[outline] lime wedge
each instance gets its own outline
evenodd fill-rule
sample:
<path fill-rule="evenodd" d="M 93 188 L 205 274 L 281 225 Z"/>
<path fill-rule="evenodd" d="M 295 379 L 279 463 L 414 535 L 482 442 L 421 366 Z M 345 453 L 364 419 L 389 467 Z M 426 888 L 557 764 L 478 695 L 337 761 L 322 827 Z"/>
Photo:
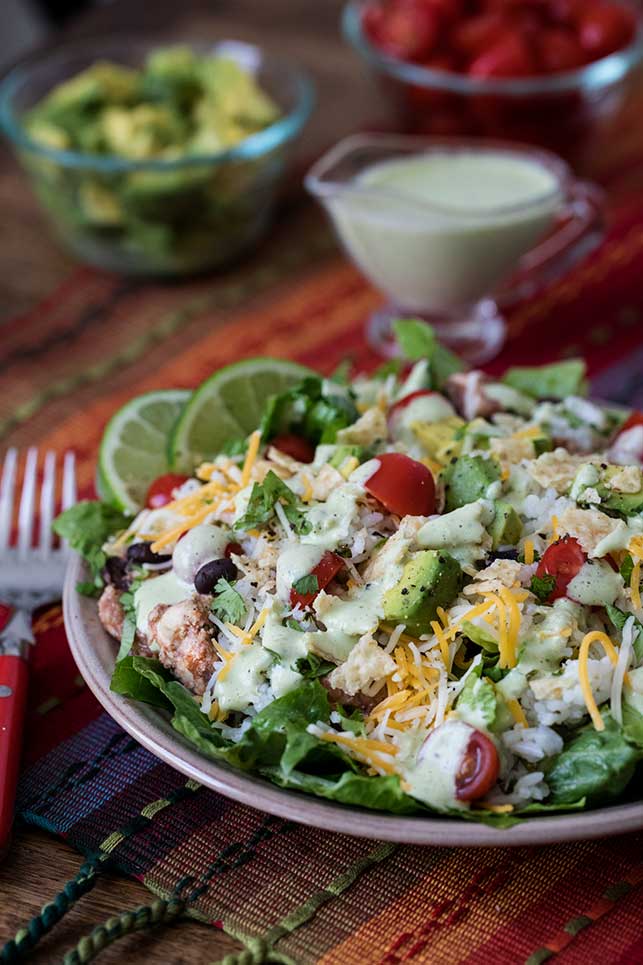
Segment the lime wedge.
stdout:
<path fill-rule="evenodd" d="M 100 446 L 97 476 L 97 488 L 101 498 L 117 506 L 125 512 L 135 513 L 143 506 L 147 490 L 154 479 L 168 471 L 167 445 L 171 430 L 192 394 L 190 390 L 173 389 L 149 392 L 132 399 L 115 414 L 106 427 Z"/>
<path fill-rule="evenodd" d="M 265 402 L 271 395 L 284 391 L 308 375 L 314 374 L 311 370 L 287 360 L 265 357 L 259 357 L 232 364 L 221 369 L 200 385 L 179 418 L 172 432 L 169 445 L 170 464 L 175 471 L 190 473 L 202 462 L 213 457 L 228 440 L 246 436 L 258 427 Z"/>

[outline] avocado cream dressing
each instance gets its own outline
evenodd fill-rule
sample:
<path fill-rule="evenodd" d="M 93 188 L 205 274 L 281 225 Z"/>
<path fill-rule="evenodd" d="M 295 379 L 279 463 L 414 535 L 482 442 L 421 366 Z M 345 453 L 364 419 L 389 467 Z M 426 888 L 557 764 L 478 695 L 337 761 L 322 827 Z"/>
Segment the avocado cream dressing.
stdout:
<path fill-rule="evenodd" d="M 194 592 L 193 586 L 179 579 L 172 570 L 159 576 L 145 580 L 135 592 L 136 625 L 138 630 L 144 634 L 149 632 L 148 621 L 149 615 L 157 604 L 176 604 L 191 597 Z"/>
<path fill-rule="evenodd" d="M 550 227 L 563 195 L 556 174 L 535 157 L 529 158 L 507 150 L 458 148 L 429 151 L 391 159 L 368 166 L 354 182 L 355 191 L 339 192 L 329 203 L 342 240 L 362 269 L 380 287 L 410 309 L 428 310 L 475 301 L 493 287 Z"/>
<path fill-rule="evenodd" d="M 436 810 L 466 809 L 467 805 L 456 798 L 456 776 L 465 753 L 472 733 L 472 728 L 461 720 L 451 719 L 435 729 L 421 746 L 415 755 L 409 752 L 408 763 L 403 768 L 404 777 L 410 786 L 410 794 Z"/>

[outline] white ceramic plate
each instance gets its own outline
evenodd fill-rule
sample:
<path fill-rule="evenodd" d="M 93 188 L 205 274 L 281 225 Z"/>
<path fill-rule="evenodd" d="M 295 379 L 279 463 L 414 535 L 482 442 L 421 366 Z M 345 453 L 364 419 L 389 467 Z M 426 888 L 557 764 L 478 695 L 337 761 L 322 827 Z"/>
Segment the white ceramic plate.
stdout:
<path fill-rule="evenodd" d="M 172 728 L 168 718 L 162 712 L 142 703 L 129 700 L 111 692 L 109 686 L 118 644 L 104 631 L 98 617 L 96 602 L 75 592 L 76 581 L 87 579 L 87 571 L 78 557 L 69 564 L 64 593 L 64 616 L 70 646 L 78 667 L 87 684 L 108 713 L 133 737 L 152 753 L 177 770 L 215 791 L 249 806 L 301 823 L 345 834 L 404 843 L 451 846 L 509 846 L 543 844 L 620 834 L 643 829 L 643 802 L 622 804 L 591 811 L 529 818 L 509 829 L 498 829 L 469 821 L 435 817 L 393 815 L 339 804 L 280 788 L 263 779 L 202 756 Z"/>

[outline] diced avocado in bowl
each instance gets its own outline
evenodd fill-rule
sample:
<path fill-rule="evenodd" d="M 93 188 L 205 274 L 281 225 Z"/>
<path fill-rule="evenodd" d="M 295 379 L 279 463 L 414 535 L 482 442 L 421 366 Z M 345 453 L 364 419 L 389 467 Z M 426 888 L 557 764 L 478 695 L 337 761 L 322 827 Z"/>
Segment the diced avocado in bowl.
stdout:
<path fill-rule="evenodd" d="M 82 260 L 128 274 L 179 275 L 210 269 L 233 259 L 256 240 L 267 225 L 290 146 L 308 118 L 312 105 L 311 85 L 303 75 L 251 45 L 227 42 L 213 47 L 176 46 L 156 49 L 145 43 L 107 41 L 94 49 L 62 57 L 49 55 L 15 71 L 0 87 L 0 117 L 58 234 Z"/>

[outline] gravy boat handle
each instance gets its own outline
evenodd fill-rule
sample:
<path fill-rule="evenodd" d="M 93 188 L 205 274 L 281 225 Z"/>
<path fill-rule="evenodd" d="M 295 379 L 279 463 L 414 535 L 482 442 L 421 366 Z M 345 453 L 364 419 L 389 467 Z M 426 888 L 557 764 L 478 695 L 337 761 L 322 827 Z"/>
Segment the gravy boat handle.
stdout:
<path fill-rule="evenodd" d="M 495 292 L 494 297 L 499 304 L 506 305 L 530 296 L 545 285 L 554 282 L 595 249 L 602 242 L 605 232 L 605 196 L 602 190 L 592 183 L 580 181 L 572 183 L 558 218 L 558 226 L 538 245 L 522 257 L 517 268 L 506 282 Z"/>

